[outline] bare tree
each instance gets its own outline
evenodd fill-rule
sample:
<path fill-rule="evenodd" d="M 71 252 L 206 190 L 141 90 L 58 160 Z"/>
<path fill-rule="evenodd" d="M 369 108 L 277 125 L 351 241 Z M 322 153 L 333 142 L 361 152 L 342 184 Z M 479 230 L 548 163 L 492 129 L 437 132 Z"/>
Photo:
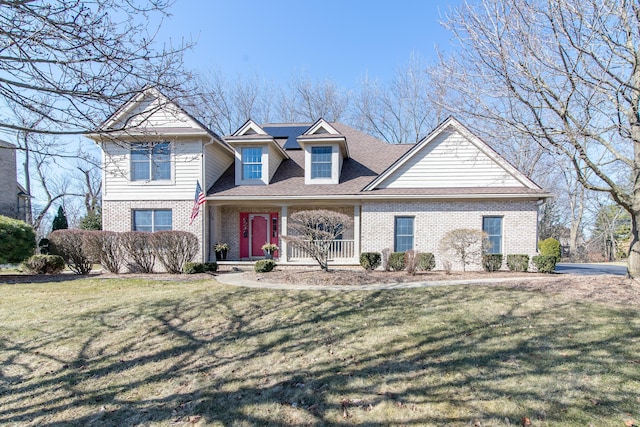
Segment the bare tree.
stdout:
<path fill-rule="evenodd" d="M 441 110 L 428 99 L 428 93 L 432 90 L 429 77 L 425 72 L 426 65 L 416 56 L 412 56 L 408 64 L 398 69 L 394 79 L 387 84 L 366 77 L 362 79 L 358 92 L 355 97 L 353 119 L 354 126 L 389 143 L 410 143 L 418 141 L 437 125 L 442 118 L 440 114 Z"/>
<path fill-rule="evenodd" d="M 449 87 L 459 94 L 459 99 L 480 117 L 490 121 L 501 121 L 519 133 L 524 134 L 553 154 L 567 158 L 573 166 L 576 178 L 586 189 L 609 193 L 616 202 L 632 215 L 632 243 L 628 266 L 631 277 L 640 276 L 640 127 L 640 5 L 633 1 L 567 0 L 534 1 L 516 0 L 483 0 L 472 4 L 466 2 L 452 13 L 446 25 L 454 34 L 461 47 L 449 57 L 443 57 L 438 66 Z M 628 190 L 620 184 L 622 176 L 632 176 L 633 187 Z"/>
<path fill-rule="evenodd" d="M 449 254 L 455 257 L 463 265 L 463 271 L 465 271 L 467 265 L 474 264 L 480 264 L 483 252 L 491 247 L 487 234 L 481 230 L 469 229 L 454 229 L 446 233 L 441 239 L 439 243 L 440 251 L 445 254 Z"/>
<path fill-rule="evenodd" d="M 292 75 L 289 84 L 279 90 L 276 113 L 279 120 L 286 122 L 314 122 L 320 118 L 333 122 L 342 120 L 345 116 L 349 103 L 349 96 L 346 90 L 339 87 L 336 82 L 329 79 L 314 82 L 307 75 Z"/>
<path fill-rule="evenodd" d="M 181 54 L 188 45 L 154 47 L 155 29 L 153 24 L 157 17 L 166 15 L 171 0 L 151 0 L 144 2 L 121 0 L 95 0 L 91 2 L 76 0 L 54 0 L 46 2 L 32 1 L 0 1 L 0 67 L 3 71 L 0 81 L 0 103 L 29 112 L 40 119 L 34 127 L 26 127 L 9 114 L 0 114 L 0 130 L 52 134 L 79 134 L 95 130 L 109 113 L 119 107 L 143 86 L 153 86 L 171 93 L 187 77 L 181 70 Z"/>
<path fill-rule="evenodd" d="M 327 271 L 330 251 L 332 246 L 338 237 L 342 235 L 353 223 L 352 219 L 348 215 L 341 213 L 323 209 L 319 210 L 309 210 L 296 212 L 289 217 L 289 227 L 294 233 L 288 236 L 283 236 L 290 244 L 300 247 L 312 258 L 318 262 L 322 270 Z"/>
<path fill-rule="evenodd" d="M 221 135 L 231 134 L 249 119 L 262 123 L 269 122 L 271 114 L 271 104 L 273 95 L 270 84 L 256 75 L 248 77 L 239 76 L 234 80 L 227 79 L 217 70 L 205 75 L 198 76 L 192 83 L 194 95 L 184 101 L 183 106 L 188 108 L 198 119 L 212 130 Z"/>

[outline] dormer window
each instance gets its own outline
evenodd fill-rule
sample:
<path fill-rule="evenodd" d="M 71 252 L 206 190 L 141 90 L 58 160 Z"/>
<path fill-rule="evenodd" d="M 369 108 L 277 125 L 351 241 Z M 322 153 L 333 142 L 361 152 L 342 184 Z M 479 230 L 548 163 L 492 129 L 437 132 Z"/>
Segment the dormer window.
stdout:
<path fill-rule="evenodd" d="M 171 180 L 171 155 L 169 142 L 162 142 L 160 143 L 134 143 L 131 147 L 131 180 L 136 181 L 146 181 Z"/>
<path fill-rule="evenodd" d="M 311 147 L 311 179 L 324 178 L 332 178 L 332 146 L 320 146 L 318 147 Z"/>
<path fill-rule="evenodd" d="M 241 154 L 242 162 L 242 180 L 258 180 L 262 179 L 262 148 L 258 147 L 244 147 Z"/>

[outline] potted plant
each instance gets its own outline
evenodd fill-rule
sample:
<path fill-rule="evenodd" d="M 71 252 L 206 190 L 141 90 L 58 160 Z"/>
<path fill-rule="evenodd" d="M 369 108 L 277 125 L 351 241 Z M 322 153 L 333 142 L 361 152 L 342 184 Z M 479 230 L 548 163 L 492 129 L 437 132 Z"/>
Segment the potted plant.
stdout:
<path fill-rule="evenodd" d="M 216 256 L 216 260 L 218 261 L 222 260 L 226 260 L 228 249 L 229 251 L 229 245 L 226 243 L 217 243 L 214 248 L 215 250 Z"/>
<path fill-rule="evenodd" d="M 273 259 L 273 253 L 277 250 L 279 249 L 277 245 L 270 243 L 267 242 L 261 247 L 264 253 L 266 259 Z"/>

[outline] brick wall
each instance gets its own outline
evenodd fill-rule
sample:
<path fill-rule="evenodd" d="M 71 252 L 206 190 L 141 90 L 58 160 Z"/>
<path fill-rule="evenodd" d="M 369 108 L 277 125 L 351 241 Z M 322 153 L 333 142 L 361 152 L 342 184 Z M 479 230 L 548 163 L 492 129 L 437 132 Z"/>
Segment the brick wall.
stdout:
<path fill-rule="evenodd" d="M 436 255 L 437 268 L 442 268 L 443 257 L 438 248 L 440 240 L 447 231 L 458 228 L 482 229 L 482 216 L 503 216 L 503 254 L 527 254 L 531 256 L 536 255 L 537 231 L 537 205 L 535 201 L 467 201 L 393 202 L 365 202 L 362 206 L 362 251 L 380 251 L 385 248 L 394 249 L 394 216 L 414 216 L 414 248 L 420 252 L 432 252 Z M 454 269 L 461 270 L 463 266 L 454 264 Z"/>
<path fill-rule="evenodd" d="M 200 208 L 200 213 L 190 226 L 189 223 L 193 205 L 193 199 L 182 201 L 159 201 L 155 200 L 143 201 L 113 201 L 103 200 L 102 209 L 102 225 L 104 230 L 120 232 L 128 231 L 132 231 L 132 210 L 137 209 L 172 209 L 172 224 L 173 230 L 187 231 L 196 235 L 201 243 L 199 253 L 194 260 L 203 261 L 203 245 L 204 245 L 202 237 L 203 223 L 206 209 L 204 204 Z"/>

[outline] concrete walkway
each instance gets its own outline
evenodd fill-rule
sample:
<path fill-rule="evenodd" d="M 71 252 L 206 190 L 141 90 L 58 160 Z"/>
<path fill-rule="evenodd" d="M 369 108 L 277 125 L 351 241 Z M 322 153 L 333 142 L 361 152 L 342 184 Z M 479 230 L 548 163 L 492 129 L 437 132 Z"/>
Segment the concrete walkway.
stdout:
<path fill-rule="evenodd" d="M 218 282 L 228 285 L 242 287 L 279 290 L 324 290 L 347 291 L 376 290 L 406 289 L 413 288 L 454 285 L 491 284 L 508 282 L 537 280 L 538 279 L 548 280 L 550 277 L 532 276 L 527 276 L 507 278 L 477 279 L 410 282 L 385 283 L 361 285 L 339 285 L 315 286 L 305 285 L 272 283 L 264 281 L 250 279 L 241 272 L 220 274 L 215 277 Z"/>

